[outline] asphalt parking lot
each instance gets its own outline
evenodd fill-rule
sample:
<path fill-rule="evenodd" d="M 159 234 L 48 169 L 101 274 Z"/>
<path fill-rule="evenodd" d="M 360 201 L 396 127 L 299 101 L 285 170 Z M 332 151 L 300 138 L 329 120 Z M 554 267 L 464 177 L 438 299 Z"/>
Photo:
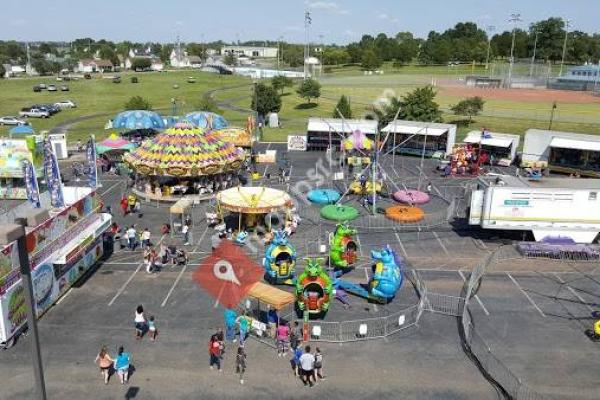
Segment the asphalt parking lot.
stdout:
<path fill-rule="evenodd" d="M 234 373 L 231 350 L 226 355 L 224 373 L 208 370 L 206 344 L 209 336 L 222 322 L 222 308 L 192 280 L 192 274 L 210 250 L 210 237 L 214 231 L 204 223 L 204 209 L 201 205 L 193 212 L 194 224 L 190 246 L 185 246 L 191 258 L 188 266 L 165 267 L 159 274 L 149 275 L 143 269 L 141 252 L 119 249 L 83 282 L 72 289 L 39 321 L 49 398 L 150 399 L 243 398 L 247 399 L 324 397 L 333 399 L 368 398 L 495 399 L 498 395 L 462 351 L 457 331 L 457 319 L 426 312 L 417 328 L 407 330 L 383 340 L 344 344 L 322 344 L 327 379 L 314 389 L 305 389 L 290 372 L 288 358 L 280 359 L 271 348 L 253 340 L 248 343 L 249 368 L 244 386 L 240 386 Z M 471 307 L 477 330 L 514 373 L 542 393 L 570 399 L 597 399 L 600 388 L 596 374 L 599 345 L 588 340 L 582 331 L 592 323 L 591 311 L 600 308 L 600 265 L 559 263 L 546 260 L 517 260 L 501 264 L 487 275 Z M 359 232 L 358 239 L 363 259 L 367 265 L 369 251 L 388 244 L 422 275 L 430 291 L 458 296 L 472 268 L 491 252 L 514 237 L 448 227 L 426 231 Z M 28 337 L 23 337 L 13 348 L 0 352 L 0 373 L 4 378 L 0 399 L 31 398 L 32 381 Z M 154 243 L 164 239 L 180 244 L 180 238 L 161 238 L 159 227 L 169 220 L 166 206 L 143 204 L 144 217 L 118 215 L 118 200 L 127 188 L 121 177 L 104 176 L 99 190 L 121 226 L 149 227 Z M 114 377 L 108 386 L 104 385 L 93 360 L 101 344 L 107 344 L 112 351 L 121 344 L 132 352 L 135 369 L 128 387 L 122 387 Z M 315 255 L 319 243 L 326 243 L 327 228 L 305 220 L 291 240 L 300 253 Z M 157 342 L 134 340 L 132 324 L 134 308 L 143 303 L 147 315 L 155 315 L 160 334 Z M 317 164 L 320 153 L 295 153 L 288 156 L 292 166 L 292 180 L 306 178 L 308 168 Z M 353 298 L 351 311 L 335 305 L 339 317 L 378 315 L 386 310 Z M 393 175 L 415 178 L 412 172 L 397 167 Z M 402 301 L 411 302 L 407 283 L 402 292 Z M 414 167 L 420 160 L 404 157 L 403 163 Z M 433 175 L 429 178 L 440 189 L 444 181 Z M 271 165 L 260 170 L 264 173 L 277 168 Z M 253 255 L 260 257 L 263 249 L 258 247 Z M 460 187 L 455 180 L 448 186 Z"/>

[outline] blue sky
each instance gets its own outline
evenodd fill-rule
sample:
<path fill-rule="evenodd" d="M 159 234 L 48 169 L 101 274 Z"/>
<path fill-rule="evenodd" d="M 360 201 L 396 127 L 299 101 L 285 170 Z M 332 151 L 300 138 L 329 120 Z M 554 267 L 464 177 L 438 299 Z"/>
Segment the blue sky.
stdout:
<path fill-rule="evenodd" d="M 174 42 L 178 32 L 183 41 L 268 39 L 277 40 L 278 36 L 292 42 L 303 42 L 303 12 L 308 7 L 312 13 L 311 41 L 318 42 L 322 40 L 328 43 L 345 43 L 359 39 L 362 33 L 393 33 L 409 30 L 424 38 L 430 30 L 444 30 L 460 21 L 472 21 L 484 26 L 494 25 L 497 31 L 509 29 L 508 16 L 515 11 L 521 13 L 523 21 L 519 24 L 526 29 L 530 22 L 553 16 L 561 16 L 572 20 L 573 29 L 600 33 L 598 0 L 421 0 L 338 0 L 334 1 L 302 0 L 103 0 L 95 1 L 49 0 L 2 0 L 3 22 L 0 26 L 0 39 L 35 40 L 70 40 L 82 37 L 103 38 L 115 40 Z"/>

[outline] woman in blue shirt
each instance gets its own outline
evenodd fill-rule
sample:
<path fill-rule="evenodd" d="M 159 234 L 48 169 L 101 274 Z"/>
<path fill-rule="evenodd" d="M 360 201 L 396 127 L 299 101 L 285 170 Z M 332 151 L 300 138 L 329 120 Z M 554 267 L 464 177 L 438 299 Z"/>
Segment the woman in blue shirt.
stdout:
<path fill-rule="evenodd" d="M 118 354 L 115 360 L 115 369 L 120 379 L 122 384 L 126 384 L 128 381 L 128 377 L 130 361 L 130 354 L 125 352 L 123 346 L 120 346 L 118 350 Z"/>

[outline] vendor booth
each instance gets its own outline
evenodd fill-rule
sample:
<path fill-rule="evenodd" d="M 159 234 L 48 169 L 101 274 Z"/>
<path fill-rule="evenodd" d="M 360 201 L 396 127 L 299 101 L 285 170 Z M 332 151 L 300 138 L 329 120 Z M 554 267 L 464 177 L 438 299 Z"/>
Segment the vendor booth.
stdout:
<path fill-rule="evenodd" d="M 43 144 L 41 136 L 30 136 L 25 139 L 0 139 L 0 199 L 27 199 L 26 192 L 23 167 L 23 160 L 31 161 L 40 176 L 43 159 Z"/>
<path fill-rule="evenodd" d="M 486 130 L 482 131 L 472 131 L 468 133 L 463 143 L 474 144 L 479 144 L 482 152 L 486 153 L 488 157 L 488 161 L 491 165 L 510 166 L 516 157 L 518 146 L 519 146 L 520 136 L 508 134 L 492 132 Z"/>
<path fill-rule="evenodd" d="M 341 146 L 341 142 L 349 135 L 358 130 L 366 135 L 374 136 L 377 131 L 377 121 L 373 120 L 345 119 L 327 118 L 309 118 L 307 129 L 307 150 L 319 150 L 324 151 L 331 145 L 332 149 L 339 150 Z"/>
<path fill-rule="evenodd" d="M 394 120 L 380 131 L 384 134 L 389 134 L 385 142 L 387 148 L 392 149 L 397 153 L 404 154 L 415 155 L 419 156 L 423 154 L 428 157 L 442 158 L 442 156 L 451 153 L 455 143 L 457 126 L 453 124 L 448 124 L 399 120 Z"/>
<path fill-rule="evenodd" d="M 103 235 L 111 223 L 111 216 L 100 212 L 101 208 L 100 196 L 93 189 L 85 187 L 63 187 L 63 193 L 66 206 L 59 209 L 50 208 L 50 196 L 46 192 L 40 196 L 41 208 L 33 208 L 31 203 L 24 203 L 13 210 L 16 215 L 27 217 L 26 240 L 31 266 L 34 297 L 37 315 L 41 316 L 76 282 L 94 265 L 104 252 Z M 23 288 L 21 282 L 17 246 L 15 242 L 0 245 L 0 342 L 8 346 L 26 322 L 26 314 Z M 13 223 L 8 214 L 0 216 L 0 223 Z"/>
<path fill-rule="evenodd" d="M 522 167 L 530 167 L 534 164 L 547 166 L 550 171 L 592 177 L 600 177 L 600 137 L 596 136 L 565 132 L 531 129 L 526 132 L 523 149 Z"/>

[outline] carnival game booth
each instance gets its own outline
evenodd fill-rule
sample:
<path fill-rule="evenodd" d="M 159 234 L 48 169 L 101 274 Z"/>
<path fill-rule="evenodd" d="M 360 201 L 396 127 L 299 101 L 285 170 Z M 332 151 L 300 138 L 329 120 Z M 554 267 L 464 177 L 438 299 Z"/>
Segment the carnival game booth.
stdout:
<path fill-rule="evenodd" d="M 41 136 L 30 136 L 25 139 L 0 139 L 0 199 L 26 199 L 27 197 L 23 166 L 23 161 L 30 161 L 39 173 L 41 169 L 43 161 L 43 144 Z"/>
<path fill-rule="evenodd" d="M 40 208 L 35 208 L 29 203 L 24 203 L 14 209 L 11 213 L 0 216 L 0 223 L 12 223 L 15 215 L 26 219 L 26 240 L 32 272 L 32 280 L 36 312 L 39 317 L 43 314 L 76 282 L 94 265 L 104 252 L 103 235 L 112 222 L 110 214 L 101 213 L 102 206 L 100 196 L 95 190 L 87 187 L 63 187 L 65 206 L 60 208 L 51 208 L 50 196 L 47 192 L 40 195 Z M 17 244 L 13 242 L 0 245 L 0 342 L 7 346 L 12 345 L 12 340 L 20 331 L 26 322 L 26 307 L 23 288 L 21 284 Z"/>
<path fill-rule="evenodd" d="M 456 137 L 457 126 L 453 124 L 434 123 L 426 122 L 398 120 L 394 120 L 381 130 L 385 137 L 385 147 L 392 149 L 397 153 L 422 156 L 423 152 L 428 157 L 440 158 L 451 153 L 455 143 Z"/>
<path fill-rule="evenodd" d="M 377 131 L 377 121 L 372 120 L 350 119 L 320 118 L 311 117 L 308 122 L 307 129 L 307 150 L 314 150 L 325 151 L 330 145 L 333 150 L 340 150 L 342 142 L 347 136 L 358 130 L 364 134 L 374 136 Z"/>
<path fill-rule="evenodd" d="M 293 206 L 291 197 L 284 191 L 266 187 L 240 187 L 242 186 L 228 189 L 218 193 L 216 197 L 218 214 L 224 219 L 223 211 L 228 211 L 237 214 L 238 220 L 237 227 L 238 231 L 253 229 L 260 225 L 266 226 L 270 229 L 273 225 L 281 225 L 292 219 L 290 213 Z M 278 213 L 282 213 L 281 217 Z"/>
<path fill-rule="evenodd" d="M 177 201 L 184 195 L 210 194 L 237 184 L 238 174 L 245 157 L 244 151 L 237 147 L 233 143 L 222 140 L 214 131 L 207 131 L 194 127 L 191 123 L 181 122 L 145 142 L 133 151 L 124 155 L 123 159 L 126 165 L 134 171 L 136 176 L 136 190 L 138 194 L 148 199 L 168 201 Z"/>
<path fill-rule="evenodd" d="M 481 151 L 486 153 L 488 157 L 488 161 L 491 165 L 510 166 L 515 159 L 520 140 L 520 136 L 516 135 L 492 132 L 485 130 L 481 131 L 473 131 L 469 132 L 464 140 L 464 143 L 471 144 L 479 144 L 481 148 Z"/>
<path fill-rule="evenodd" d="M 550 171 L 591 177 L 600 177 L 600 136 L 556 131 L 529 129 L 526 133 L 523 147 L 522 166 L 527 168 L 537 166 L 548 167 Z"/>

